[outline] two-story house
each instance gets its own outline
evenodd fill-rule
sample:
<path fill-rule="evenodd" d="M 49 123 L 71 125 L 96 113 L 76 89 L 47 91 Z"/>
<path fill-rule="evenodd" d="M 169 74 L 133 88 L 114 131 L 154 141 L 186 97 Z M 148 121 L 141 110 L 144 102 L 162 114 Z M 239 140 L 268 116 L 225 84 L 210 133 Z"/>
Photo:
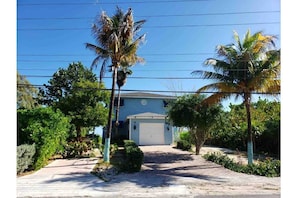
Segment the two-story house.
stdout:
<path fill-rule="evenodd" d="M 174 132 L 176 128 L 171 125 L 167 118 L 166 112 L 166 108 L 168 101 L 176 99 L 175 97 L 166 95 L 155 94 L 149 93 L 136 92 L 132 93 L 122 93 L 120 97 L 119 121 L 119 125 L 117 129 L 113 127 L 112 134 L 112 139 L 129 139 L 133 140 L 136 144 L 141 145 L 169 145 L 173 143 L 174 139 Z M 118 99 L 116 96 L 115 101 L 115 105 L 114 109 L 116 109 Z"/>

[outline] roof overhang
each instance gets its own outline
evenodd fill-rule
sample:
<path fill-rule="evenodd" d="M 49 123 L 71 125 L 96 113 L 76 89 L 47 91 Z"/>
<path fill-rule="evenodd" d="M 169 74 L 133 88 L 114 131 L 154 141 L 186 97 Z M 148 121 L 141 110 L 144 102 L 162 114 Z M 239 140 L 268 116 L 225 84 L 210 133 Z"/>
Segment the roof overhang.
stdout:
<path fill-rule="evenodd" d="M 144 113 L 143 113 L 132 115 L 127 116 L 127 119 L 162 119 L 162 120 L 166 119 L 166 115 L 154 113 L 148 112 Z"/>

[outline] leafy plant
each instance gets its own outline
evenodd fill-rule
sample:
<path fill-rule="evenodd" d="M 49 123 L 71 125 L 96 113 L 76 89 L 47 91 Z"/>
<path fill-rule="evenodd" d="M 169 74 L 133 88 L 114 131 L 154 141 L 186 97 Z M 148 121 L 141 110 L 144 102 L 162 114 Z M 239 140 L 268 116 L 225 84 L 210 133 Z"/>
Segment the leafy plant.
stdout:
<path fill-rule="evenodd" d="M 35 144 L 36 148 L 36 153 L 34 157 L 33 169 L 39 169 L 45 165 L 46 165 L 48 160 L 55 154 L 61 151 L 61 145 L 65 145 L 68 134 L 70 127 L 69 118 L 65 117 L 63 113 L 59 110 L 55 111 L 51 108 L 40 107 L 30 110 L 18 110 L 18 144 Z"/>
<path fill-rule="evenodd" d="M 192 147 L 192 144 L 187 140 L 178 140 L 177 143 L 177 148 L 185 151 L 190 151 Z"/>
<path fill-rule="evenodd" d="M 138 147 L 134 141 L 130 140 L 124 140 L 125 161 L 123 168 L 124 171 L 131 172 L 137 172 L 141 170 L 141 166 L 143 163 L 144 154 L 143 153 L 139 147 Z"/>
<path fill-rule="evenodd" d="M 35 152 L 36 152 L 35 148 L 35 144 L 30 145 L 26 144 L 22 144 L 24 145 L 17 146 L 17 174 L 23 173 L 24 171 L 28 169 L 33 165 Z"/>
<path fill-rule="evenodd" d="M 220 153 L 208 153 L 202 156 L 207 160 L 221 165 L 229 169 L 237 172 L 241 172 L 243 173 L 257 175 L 269 177 L 279 177 L 280 175 L 280 162 L 279 160 L 275 160 L 268 158 L 263 161 L 261 161 L 256 164 L 252 164 L 244 165 L 234 162 L 234 160 L 229 158 L 227 155 L 224 155 Z"/>

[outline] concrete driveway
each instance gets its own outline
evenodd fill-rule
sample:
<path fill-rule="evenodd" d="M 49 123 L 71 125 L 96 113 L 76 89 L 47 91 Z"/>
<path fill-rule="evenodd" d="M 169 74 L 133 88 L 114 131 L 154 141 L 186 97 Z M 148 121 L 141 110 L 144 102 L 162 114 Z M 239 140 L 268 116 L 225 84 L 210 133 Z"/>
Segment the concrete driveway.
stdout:
<path fill-rule="evenodd" d="M 172 148 L 172 146 L 140 146 L 144 153 L 145 157 L 141 172 L 130 174 L 123 173 L 115 176 L 110 182 L 104 182 L 91 174 L 90 172 L 97 161 L 97 158 L 89 159 L 61 160 L 57 160 L 53 162 L 46 167 L 30 175 L 19 177 L 17 179 L 17 196 L 20 197 L 182 197 L 198 197 L 206 195 L 261 195 L 269 197 L 280 197 L 280 178 L 269 178 L 260 176 L 248 175 L 231 171 L 213 163 L 206 161 L 200 156 L 193 155 L 188 152 Z"/>

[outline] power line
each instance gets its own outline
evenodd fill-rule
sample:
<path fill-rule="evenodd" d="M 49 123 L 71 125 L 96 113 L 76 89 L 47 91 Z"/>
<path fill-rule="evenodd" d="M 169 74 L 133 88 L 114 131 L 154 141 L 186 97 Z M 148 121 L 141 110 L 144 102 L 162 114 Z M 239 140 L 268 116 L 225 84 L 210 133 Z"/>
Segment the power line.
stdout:
<path fill-rule="evenodd" d="M 16 4 L 19 6 L 61 6 L 65 5 L 72 6 L 93 5 L 105 5 L 130 4 L 134 3 L 137 4 L 156 3 L 167 3 L 184 2 L 182 3 L 189 2 L 198 2 L 209 1 L 213 1 L 211 0 L 169 0 L 163 1 L 165 0 L 151 1 L 145 1 L 141 0 L 143 1 L 135 1 L 117 2 L 101 2 L 95 3 L 91 2 L 77 3 L 40 3 L 26 3 Z"/>
<path fill-rule="evenodd" d="M 164 69 L 146 69 L 148 70 L 140 69 L 142 70 L 137 70 L 137 72 L 157 72 L 155 71 L 159 72 L 157 71 L 161 72 L 160 71 L 166 72 L 164 71 L 170 72 L 174 71 L 175 73 L 175 71 L 186 72 L 187 70 L 187 72 L 191 71 L 190 72 L 194 70 L 195 69 L 166 69 L 168 70 Z M 23 71 L 56 71 L 58 70 L 54 68 L 50 69 L 43 68 L 39 69 L 40 68 L 31 69 L 33 68 L 27 69 L 29 68 L 25 69 L 27 68 L 21 68 L 16 70 Z"/>
<path fill-rule="evenodd" d="M 276 13 L 280 13 L 280 11 L 272 10 L 274 11 L 253 11 L 235 12 L 226 12 L 218 13 L 220 12 L 214 13 L 200 13 L 182 14 L 174 14 L 166 15 L 162 14 L 158 15 L 152 15 L 136 16 L 134 17 L 143 18 L 158 18 L 175 17 L 179 17 L 198 16 L 208 16 L 227 15 L 231 15 L 250 14 L 257 14 Z M 54 18 L 50 17 L 36 18 L 18 18 L 16 19 L 21 21 L 24 20 L 66 20 L 77 20 L 94 19 L 94 17 L 58 17 Z"/>
<path fill-rule="evenodd" d="M 151 53 L 139 54 L 139 56 L 179 56 L 196 55 L 211 55 L 215 53 L 203 52 L 198 52 L 196 53 Z M 20 57 L 27 56 L 35 57 L 38 56 L 45 56 L 43 57 L 51 56 L 49 57 L 55 56 L 59 57 L 60 56 L 87 56 L 92 57 L 95 55 L 87 54 L 17 54 L 17 56 L 22 56 Z"/>
<path fill-rule="evenodd" d="M 177 25 L 151 26 L 146 26 L 146 28 L 186 28 L 205 27 L 217 27 L 228 26 L 232 26 L 237 25 L 235 26 L 254 25 L 271 25 L 280 24 L 280 22 L 274 21 L 270 22 L 264 22 L 246 23 L 234 23 L 226 24 L 228 23 L 222 24 L 201 24 L 197 25 L 193 24 L 183 25 Z M 21 31 L 59 31 L 76 30 L 86 30 L 91 28 L 76 27 L 72 27 L 74 28 L 19 28 L 16 30 Z"/>
<path fill-rule="evenodd" d="M 121 89 L 121 92 L 148 92 L 169 93 L 198 93 L 195 91 L 181 91 L 183 90 L 177 91 L 153 90 L 145 90 L 127 89 Z M 18 87 L 40 87 L 38 88 L 47 87 L 56 87 L 58 86 L 40 85 L 35 85 L 21 84 L 17 84 Z M 199 92 L 205 94 L 217 93 L 234 94 L 240 94 L 243 92 L 228 92 L 210 91 L 202 91 L 204 92 Z M 268 95 L 275 94 L 280 94 L 280 92 L 251 92 L 251 94 L 270 94 Z M 111 91 L 111 89 L 88 88 L 81 88 L 82 90 L 85 89 L 90 90 L 90 89 L 94 90 Z M 118 91 L 118 89 L 115 90 Z"/>
<path fill-rule="evenodd" d="M 159 77 L 149 76 L 151 77 L 143 76 L 130 76 L 129 79 L 146 79 L 163 80 L 194 80 L 201 79 L 205 80 L 205 78 L 203 77 Z M 50 78 L 54 76 L 42 75 L 20 75 L 22 76 L 30 78 Z M 113 77 L 105 77 L 107 76 L 101 78 L 109 79 Z M 233 71 L 244 71 L 244 69 L 241 70 L 239 69 Z M 266 78 L 275 78 L 273 77 L 263 77 L 263 79 Z M 218 79 L 216 78 L 206 78 L 209 79 Z M 99 78 L 98 75 L 96 78 L 100 79 Z M 231 71 L 230 69 L 229 71 Z"/>
<path fill-rule="evenodd" d="M 150 61 L 146 60 L 146 62 L 153 63 L 171 63 L 188 62 L 202 62 L 205 60 L 179 60 L 181 61 L 173 60 L 162 60 L 156 61 L 154 60 Z M 36 62 L 34 63 L 43 62 L 72 62 L 74 61 L 60 60 L 17 60 L 17 62 Z M 91 60 L 80 60 L 84 62 L 86 62 Z"/>
<path fill-rule="evenodd" d="M 145 60 L 145 63 L 163 63 L 192 63 L 205 62 L 205 60 Z M 24 60 L 20 59 L 22 60 L 17 60 L 17 62 L 28 62 L 33 63 L 54 62 L 65 62 L 69 63 L 74 62 L 76 61 L 66 60 L 30 60 Z M 91 61 L 93 60 L 80 60 L 80 62 L 84 62 Z M 239 60 L 235 62 L 247 62 L 244 60 Z M 257 61 L 256 60 L 252 62 L 262 62 L 260 60 L 258 61 Z M 223 61 L 225 60 L 221 60 L 219 61 Z M 267 62 L 269 62 L 268 60 Z"/>

